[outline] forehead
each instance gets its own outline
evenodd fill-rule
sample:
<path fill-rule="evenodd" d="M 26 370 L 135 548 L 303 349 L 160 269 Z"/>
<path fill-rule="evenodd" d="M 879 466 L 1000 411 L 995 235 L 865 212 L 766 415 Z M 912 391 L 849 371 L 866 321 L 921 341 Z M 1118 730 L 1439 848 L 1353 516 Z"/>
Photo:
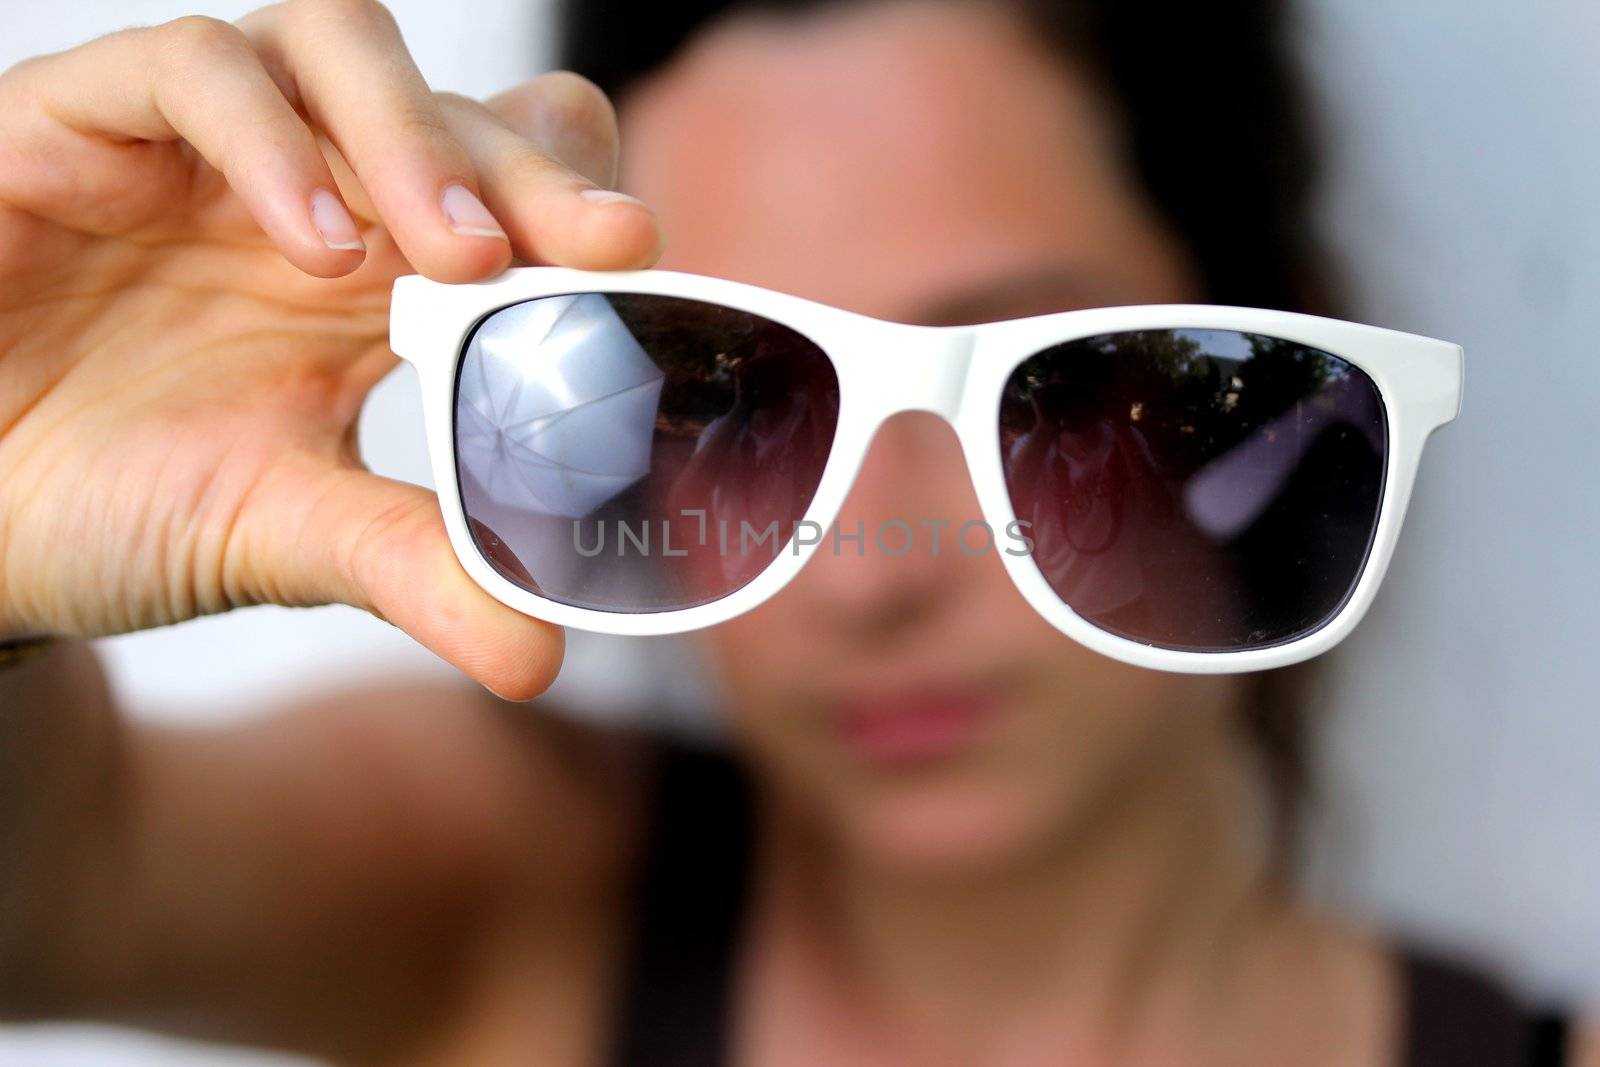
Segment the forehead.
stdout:
<path fill-rule="evenodd" d="M 915 317 L 924 302 L 1041 266 L 1057 265 L 1091 291 L 1068 298 L 1067 303 L 1155 302 L 1189 295 L 1171 248 L 1121 161 L 1116 132 L 1087 75 L 1038 44 L 1002 6 L 900 1 L 857 5 L 801 18 L 748 17 L 714 28 L 624 103 L 624 185 L 656 206 L 666 228 L 669 248 L 661 266 L 737 278 L 891 318 Z"/>

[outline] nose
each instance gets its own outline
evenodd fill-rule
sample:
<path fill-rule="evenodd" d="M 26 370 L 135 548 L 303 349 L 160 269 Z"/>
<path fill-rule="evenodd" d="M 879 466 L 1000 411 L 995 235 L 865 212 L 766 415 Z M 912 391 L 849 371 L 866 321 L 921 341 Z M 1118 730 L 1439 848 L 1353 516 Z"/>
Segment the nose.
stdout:
<path fill-rule="evenodd" d="M 981 515 L 954 429 L 929 407 L 896 414 L 880 426 L 834 527 L 828 530 L 788 595 L 816 616 L 816 623 L 859 640 L 885 640 L 956 609 L 984 576 L 985 561 L 969 528 L 966 548 L 961 544 L 963 525 Z"/>

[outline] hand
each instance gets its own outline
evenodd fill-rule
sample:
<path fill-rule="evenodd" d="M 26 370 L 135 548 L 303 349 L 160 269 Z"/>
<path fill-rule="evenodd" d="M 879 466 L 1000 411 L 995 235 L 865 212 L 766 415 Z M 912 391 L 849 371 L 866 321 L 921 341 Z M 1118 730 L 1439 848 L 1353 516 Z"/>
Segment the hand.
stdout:
<path fill-rule="evenodd" d="M 588 81 L 563 73 L 542 76 L 484 105 L 427 88 L 387 11 L 372 0 L 291 0 L 231 24 L 197 17 L 111 35 L 65 53 L 29 60 L 0 76 L 0 634 L 40 631 L 89 636 L 146 628 L 243 605 L 349 603 L 387 619 L 501 695 L 525 699 L 549 684 L 560 662 L 561 631 L 501 606 L 467 579 L 450 550 L 434 494 L 369 473 L 357 456 L 354 427 L 365 395 L 396 363 L 386 344 L 390 282 L 411 270 L 448 282 L 490 277 L 516 259 L 597 269 L 650 266 L 662 241 L 653 214 L 636 200 L 597 193 L 616 171 L 616 122 L 609 103 Z"/>

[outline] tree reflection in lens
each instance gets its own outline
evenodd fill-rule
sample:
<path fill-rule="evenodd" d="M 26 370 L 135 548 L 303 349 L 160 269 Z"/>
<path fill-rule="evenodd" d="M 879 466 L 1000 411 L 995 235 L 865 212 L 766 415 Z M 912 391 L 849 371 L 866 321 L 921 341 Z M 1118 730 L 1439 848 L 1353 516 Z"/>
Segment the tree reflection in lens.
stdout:
<path fill-rule="evenodd" d="M 1120 636 L 1177 649 L 1226 650 L 1287 641 L 1319 627 L 1338 610 L 1359 577 L 1374 531 L 1382 485 L 1387 430 L 1375 385 L 1340 358 L 1283 340 L 1228 331 L 1160 330 L 1105 335 L 1060 345 L 1030 358 L 1013 373 L 1003 397 L 1000 424 L 1007 485 L 1018 518 L 1030 523 L 1037 565 L 1054 591 L 1082 617 Z"/>

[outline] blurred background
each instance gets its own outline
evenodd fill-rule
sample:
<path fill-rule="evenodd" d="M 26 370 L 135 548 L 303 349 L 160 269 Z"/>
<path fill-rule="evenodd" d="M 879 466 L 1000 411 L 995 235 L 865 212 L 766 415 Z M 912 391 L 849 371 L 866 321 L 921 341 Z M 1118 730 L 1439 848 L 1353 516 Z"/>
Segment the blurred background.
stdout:
<path fill-rule="evenodd" d="M 1331 166 L 1321 221 L 1344 260 L 1360 320 L 1459 341 L 1469 352 L 1464 416 L 1432 440 L 1398 555 L 1372 615 L 1338 654 L 1318 719 L 1321 792 L 1313 814 L 1305 880 L 1323 900 L 1394 930 L 1495 963 L 1536 1001 L 1600 1004 L 1600 607 L 1600 445 L 1594 438 L 1600 398 L 1600 8 L 1590 0 L 1540 0 L 1511 6 L 1479 0 L 1298 0 L 1301 51 L 1317 87 Z M 257 714 L 301 694 L 382 673 L 429 675 L 450 670 L 394 629 L 352 609 L 256 609 L 100 643 L 114 682 L 132 714 L 181 722 Z M 473 4 L 388 0 L 433 86 L 483 96 L 547 68 L 546 0 L 495 0 Z M 687 728 L 703 727 L 716 695 L 702 691 L 686 645 L 668 640 L 632 642 L 574 634 L 557 695 L 589 715 L 666 715 Z M 256 4 L 187 0 L 6 0 L 0 18 L 0 67 L 119 28 L 197 12 L 235 19 Z M 100 1027 L 0 1028 L 0 1067 L 156 1067 L 281 1065 L 290 1061 L 198 1048 Z M 363 416 L 363 450 L 379 472 L 428 483 L 414 378 L 403 369 L 381 384 Z"/>

